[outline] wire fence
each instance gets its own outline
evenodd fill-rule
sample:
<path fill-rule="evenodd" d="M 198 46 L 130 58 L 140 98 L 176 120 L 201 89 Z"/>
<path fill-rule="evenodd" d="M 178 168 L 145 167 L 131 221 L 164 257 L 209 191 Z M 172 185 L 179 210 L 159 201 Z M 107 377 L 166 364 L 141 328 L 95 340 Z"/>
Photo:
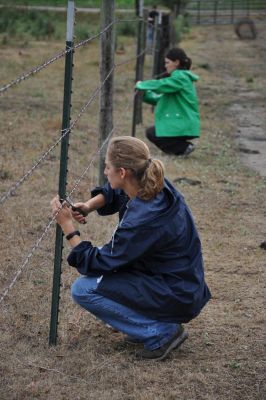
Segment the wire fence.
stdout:
<path fill-rule="evenodd" d="M 47 235 L 60 210 L 51 218 L 51 219 L 47 224 L 44 229 L 40 237 L 37 239 L 18 269 L 10 283 L 6 288 L 0 298 L 0 304 L 1 304 L 12 288 L 27 265 L 37 249 L 38 249 L 41 243 Z M 96 158 L 102 151 L 105 147 L 112 136 L 114 132 L 119 125 L 118 125 L 129 108 L 132 104 L 136 95 L 136 91 L 133 96 L 127 104 L 125 108 L 123 114 L 122 112 L 118 122 L 111 130 L 106 138 L 100 147 L 93 155 L 87 166 L 82 173 L 76 180 L 74 184 L 72 189 L 68 193 L 67 199 L 70 199 L 71 195 L 75 192 L 83 179 L 84 179 Z M 124 63 L 118 64 L 123 65 Z"/>
<path fill-rule="evenodd" d="M 63 57 L 67 54 L 75 50 L 88 44 L 92 41 L 100 37 L 116 24 L 132 22 L 139 22 L 139 19 L 117 19 L 109 24 L 102 30 L 96 34 L 88 38 L 81 41 L 72 47 L 70 46 L 66 49 L 59 52 L 53 56 L 48 60 L 45 61 L 41 64 L 35 67 L 16 78 L 10 82 L 4 85 L 0 89 L 0 94 L 2 94 L 8 90 L 12 87 L 24 81 L 33 75 L 36 74 Z"/>
<path fill-rule="evenodd" d="M 20 178 L 4 193 L 0 199 L 0 204 L 3 205 L 35 171 L 62 140 L 76 125 L 82 116 L 101 91 L 111 75 L 116 69 L 133 61 L 140 57 L 146 52 L 146 48 L 135 56 L 120 62 L 114 64 L 106 76 L 104 80 L 94 91 L 88 100 L 82 107 L 74 120 L 70 125 L 68 129 L 62 130 L 60 136 L 53 145 L 48 148 L 27 171 L 24 175 Z M 126 21 L 124 20 L 119 20 L 111 23 L 96 35 L 80 42 L 76 45 L 60 52 L 55 56 L 23 75 L 22 75 L 1 88 L 0 92 L 4 93 L 13 86 L 27 79 L 43 69 L 47 67 L 74 49 L 81 47 L 100 36 L 113 26 L 116 23 Z M 2 303 L 18 279 L 45 237 L 46 237 L 56 217 L 55 215 L 46 225 L 40 236 L 35 242 L 28 252 L 23 262 L 22 262 L 10 283 L 6 288 L 0 298 L 0 304 Z M 98 150 L 94 154 L 91 160 L 83 172 L 76 181 L 68 194 L 68 198 L 72 195 L 86 175 L 95 160 L 109 140 L 118 125 L 117 123 L 110 132 Z M 121 119 L 134 100 L 137 93 L 135 91 L 133 98 L 128 103 L 126 108 L 119 119 Z M 137 20 L 125 20 L 128 21 L 139 21 Z"/>
<path fill-rule="evenodd" d="M 12 196 L 14 196 L 17 191 L 31 176 L 53 151 L 67 134 L 73 130 L 85 112 L 97 97 L 113 72 L 118 68 L 124 65 L 131 63 L 148 52 L 149 48 L 145 47 L 144 49 L 134 56 L 114 64 L 107 74 L 105 78 L 92 94 L 86 102 L 80 109 L 76 117 L 67 129 L 62 130 L 59 137 L 44 153 L 40 155 L 30 168 L 0 197 L 0 205 L 2 205 Z M 121 19 L 113 21 L 98 33 L 72 46 L 68 46 L 66 49 L 59 52 L 47 60 L 11 81 L 0 88 L 0 94 L 4 94 L 10 89 L 43 70 L 58 60 L 70 53 L 86 45 L 95 39 L 99 38 L 116 24 L 121 23 L 138 22 L 142 21 L 145 25 L 149 23 L 142 18 L 134 19 Z M 0 298 L 0 304 L 1 304 L 15 284 L 44 239 L 47 235 L 51 227 L 56 219 L 56 215 L 50 219 L 33 245 L 27 253 L 23 261 L 18 268 L 11 281 L 4 291 Z M 137 95 L 135 90 L 133 96 L 127 104 L 120 116 L 119 120 L 110 131 L 106 138 L 101 145 L 98 150 L 94 152 L 91 159 L 84 170 L 74 183 L 72 189 L 68 191 L 67 200 L 75 192 L 95 161 L 96 157 L 100 154 L 119 125 L 119 121 L 122 120 L 129 107 L 132 106 Z"/>
<path fill-rule="evenodd" d="M 190 0 L 184 9 L 183 12 L 190 24 L 207 25 L 227 25 L 234 24 L 244 18 L 249 18 L 256 19 L 257 23 L 259 22 L 259 18 L 262 14 L 266 15 L 266 4 L 265 0 L 194 0 Z"/>
<path fill-rule="evenodd" d="M 0 201 L 0 205 L 5 203 L 10 197 L 14 195 L 19 188 L 33 173 L 42 163 L 57 146 L 68 133 L 75 127 L 77 123 L 84 113 L 95 99 L 100 92 L 107 81 L 116 68 L 126 64 L 130 63 L 140 57 L 146 52 L 146 47 L 142 52 L 131 58 L 121 62 L 114 65 L 108 73 L 100 86 L 96 88 L 96 89 L 92 95 L 80 110 L 75 120 L 71 123 L 69 128 L 61 131 L 61 135 L 51 147 L 41 155 L 35 163 L 28 170 L 24 175 L 20 178 L 1 196 Z"/>

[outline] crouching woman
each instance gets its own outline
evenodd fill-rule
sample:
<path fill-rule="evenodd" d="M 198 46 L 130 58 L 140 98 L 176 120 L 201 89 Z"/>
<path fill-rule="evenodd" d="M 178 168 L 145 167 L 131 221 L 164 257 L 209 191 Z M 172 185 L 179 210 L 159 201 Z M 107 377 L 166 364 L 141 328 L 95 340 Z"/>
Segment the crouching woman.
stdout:
<path fill-rule="evenodd" d="M 201 243 L 192 215 L 183 197 L 164 176 L 164 169 L 161 161 L 151 158 L 147 145 L 139 139 L 122 135 L 111 140 L 107 149 L 105 174 L 109 183 L 92 191 L 92 197 L 88 201 L 74 204 L 86 214 L 97 209 L 101 216 L 119 213 L 119 223 L 110 241 L 101 247 L 94 247 L 90 241 L 82 241 L 74 226 L 74 219 L 79 222 L 84 222 L 84 217 L 76 211 L 71 211 L 66 204 L 62 206 L 57 196 L 51 202 L 53 212 L 72 248 L 68 258 L 68 263 L 84 276 L 77 279 L 72 286 L 72 294 L 75 301 L 81 306 L 101 320 L 126 335 L 126 340 L 143 343 L 143 348 L 137 354 L 138 359 L 165 359 L 172 350 L 178 347 L 187 339 L 188 335 L 182 324 L 187 323 L 198 315 L 210 298 L 210 292 L 205 282 Z"/>

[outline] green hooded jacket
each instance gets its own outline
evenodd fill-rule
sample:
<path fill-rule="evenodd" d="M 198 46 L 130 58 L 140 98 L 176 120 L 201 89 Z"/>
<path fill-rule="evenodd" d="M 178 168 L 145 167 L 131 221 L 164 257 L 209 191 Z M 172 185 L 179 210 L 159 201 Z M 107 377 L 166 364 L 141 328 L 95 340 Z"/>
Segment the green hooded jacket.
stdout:
<path fill-rule="evenodd" d="M 170 77 L 164 78 L 157 80 L 149 80 L 138 82 L 135 88 L 145 91 L 142 101 L 156 106 L 155 111 L 155 129 L 157 137 L 176 137 L 185 136 L 200 137 L 200 117 L 196 90 L 193 82 L 198 80 L 199 77 L 187 70 L 174 70 Z"/>

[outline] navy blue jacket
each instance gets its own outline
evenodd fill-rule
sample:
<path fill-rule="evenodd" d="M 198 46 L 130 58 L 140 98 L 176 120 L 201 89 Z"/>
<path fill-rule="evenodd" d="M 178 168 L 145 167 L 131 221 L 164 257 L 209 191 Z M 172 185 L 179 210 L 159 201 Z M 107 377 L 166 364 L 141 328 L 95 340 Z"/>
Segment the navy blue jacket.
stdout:
<path fill-rule="evenodd" d="M 113 190 L 108 183 L 103 187 L 92 190 L 92 197 L 102 192 L 106 201 L 106 205 L 97 211 L 101 215 L 108 215 L 119 211 L 119 224 L 110 242 L 101 248 L 93 247 L 90 242 L 84 241 L 72 249 L 67 262 L 84 275 L 103 276 L 97 288 L 98 293 L 119 303 L 127 306 L 154 319 L 169 322 L 188 322 L 197 315 L 210 298 L 210 292 L 204 280 L 204 271 L 200 239 L 194 223 L 192 215 L 181 194 L 166 179 L 164 188 L 153 200 L 145 201 L 137 197 L 130 200 L 122 190 Z"/>

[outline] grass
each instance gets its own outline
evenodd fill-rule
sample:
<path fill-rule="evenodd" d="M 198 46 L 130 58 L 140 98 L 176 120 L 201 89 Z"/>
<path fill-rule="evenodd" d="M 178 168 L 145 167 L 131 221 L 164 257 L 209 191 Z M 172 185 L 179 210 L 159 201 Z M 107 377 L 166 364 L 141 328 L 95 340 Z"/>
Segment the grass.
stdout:
<path fill-rule="evenodd" d="M 264 342 L 265 313 L 263 291 L 265 279 L 265 251 L 259 245 L 265 238 L 265 211 L 266 179 L 242 164 L 235 140 L 240 113 L 231 113 L 231 104 L 243 104 L 246 118 L 248 110 L 257 110 L 265 101 L 265 30 L 261 32 L 257 42 L 239 41 L 230 27 L 200 27 L 194 29 L 184 37 L 181 43 L 193 61 L 193 69 L 200 77 L 197 87 L 201 106 L 202 134 L 195 151 L 187 160 L 165 155 L 150 144 L 152 157 L 163 159 L 167 175 L 184 195 L 194 215 L 202 240 L 207 280 L 214 298 L 200 315 L 187 326 L 191 338 L 164 363 L 137 362 L 134 357 L 135 347 L 123 345 L 122 335 L 111 330 L 74 305 L 70 297 L 70 285 L 79 274 L 67 265 L 66 258 L 69 249 L 66 243 L 63 253 L 62 280 L 57 347 L 48 346 L 55 229 L 53 225 L 0 307 L 1 375 L 0 398 L 11 400 L 45 399 L 54 400 L 76 399 L 127 400 L 215 400 L 261 400 L 265 397 Z M 38 74 L 14 87 L 0 97 L 1 134 L 0 139 L 0 169 L 1 193 L 8 189 L 59 136 L 61 124 L 64 60 L 59 60 Z M 50 200 L 58 190 L 59 148 L 52 154 L 9 199 L 0 210 L 1 254 L 0 284 L 2 293 L 10 283 L 50 219 Z M 0 46 L 1 66 L 1 86 L 56 53 L 63 47 L 63 41 L 30 41 L 23 49 L 20 42 Z M 87 166 L 98 146 L 98 121 L 99 105 L 97 99 L 79 121 L 70 137 L 68 190 Z M 96 41 L 75 52 L 72 110 L 73 119 L 98 85 L 99 71 L 99 45 Z M 131 133 L 134 75 L 134 62 L 123 66 L 115 73 L 114 118 L 117 135 Z M 116 216 L 103 218 L 91 213 L 87 225 L 80 227 L 82 237 L 100 246 L 108 240 L 116 223 Z M 97 183 L 97 157 L 73 196 L 74 200 L 87 198 L 89 189 Z M 133 38 L 124 38 L 125 54 L 116 56 L 116 62 L 131 58 L 135 51 Z M 137 126 L 137 136 L 144 139 L 144 127 L 152 124 L 154 117 L 149 106 L 144 106 L 144 126 Z M 145 78 L 149 78 L 151 73 L 150 57 L 146 57 Z M 244 93 L 254 93 L 253 97 L 240 97 Z M 190 186 L 189 180 L 201 182 Z M 247 82 L 246 78 L 251 76 L 254 82 Z M 203 62 L 209 65 L 208 69 L 201 66 Z"/>
<path fill-rule="evenodd" d="M 27 43 L 27 41 L 33 38 L 37 40 L 65 39 L 66 31 L 66 14 L 52 11 L 20 10 L 9 8 L 5 8 L 1 10 L 0 23 L 0 34 L 3 33 L 2 44 L 6 44 L 18 39 Z M 89 19 L 87 14 L 78 13 L 75 20 L 76 20 L 75 28 L 74 32 L 76 41 L 80 41 L 92 36 L 100 31 L 100 14 L 90 14 Z M 131 22 L 121 22 L 116 25 L 116 36 L 134 36 L 136 29 L 136 23 L 134 20 Z M 128 16 L 123 14 L 122 20 L 127 20 Z M 132 15 L 130 17 L 132 20 Z"/>
<path fill-rule="evenodd" d="M 16 5 L 53 6 L 66 6 L 68 0 L 12 0 L 12 5 Z M 250 8 L 259 9 L 265 9 L 265 2 L 262 0 L 233 0 L 235 9 L 246 8 L 248 3 Z M 96 8 L 101 6 L 101 0 L 75 0 L 75 4 L 77 7 L 81 7 Z M 115 0 L 115 8 L 125 8 L 135 9 L 135 0 Z M 217 3 L 219 9 L 231 9 L 232 5 L 232 0 L 219 0 Z M 213 0 L 202 0 L 200 6 L 202 9 L 206 9 L 213 8 L 215 1 Z M 145 6 L 152 6 L 152 5 L 160 2 L 152 0 L 145 0 Z M 190 7 L 198 8 L 197 7 L 198 0 L 192 1 L 194 0 L 188 2 Z M 10 5 L 10 0 L 0 0 L 0 4 L 5 5 Z"/>
<path fill-rule="evenodd" d="M 38 6 L 36 5 L 45 6 L 66 6 L 67 2 L 67 0 L 45 0 L 47 1 L 41 0 L 12 0 L 12 5 L 31 5 Z M 86 7 L 97 8 L 101 6 L 101 0 L 75 0 L 75 5 L 78 7 Z M 115 4 L 116 8 L 135 8 L 135 0 L 115 0 Z M 0 0 L 0 4 L 10 5 L 10 1 L 8 0 Z M 150 0 L 146 0 L 145 2 L 145 6 L 148 5 L 153 5 L 154 1 Z"/>

